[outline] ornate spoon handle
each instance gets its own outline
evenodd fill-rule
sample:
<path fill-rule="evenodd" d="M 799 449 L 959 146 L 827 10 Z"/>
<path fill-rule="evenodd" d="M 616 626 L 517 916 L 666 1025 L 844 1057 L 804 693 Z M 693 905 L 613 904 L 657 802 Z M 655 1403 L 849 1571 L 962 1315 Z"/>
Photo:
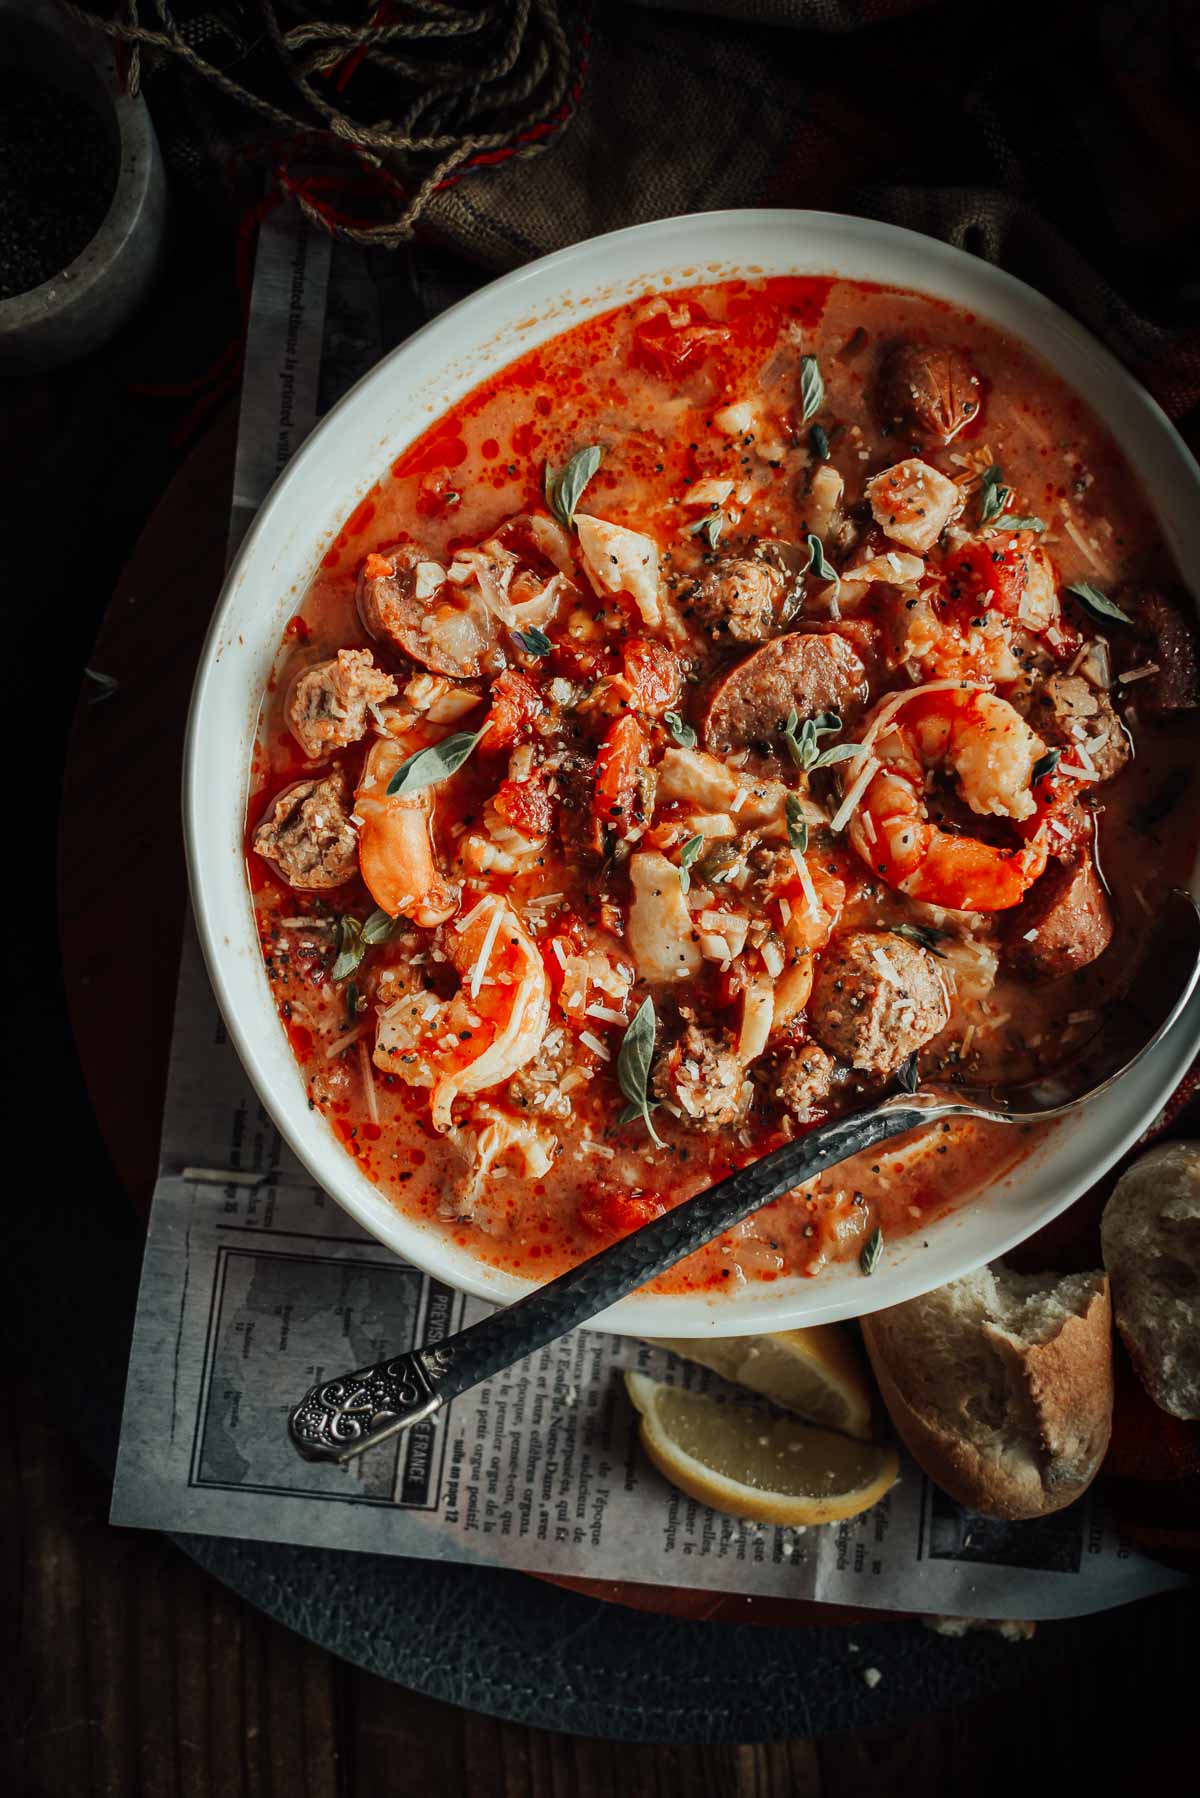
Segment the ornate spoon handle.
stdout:
<path fill-rule="evenodd" d="M 978 1115 L 979 1107 L 917 1095 L 892 1097 L 869 1111 L 827 1123 L 729 1176 L 567 1271 L 556 1279 L 435 1346 L 420 1348 L 311 1388 L 290 1416 L 293 1446 L 305 1457 L 343 1462 L 426 1419 L 459 1394 L 589 1320 L 748 1215 L 827 1168 L 864 1149 L 948 1115 Z"/>

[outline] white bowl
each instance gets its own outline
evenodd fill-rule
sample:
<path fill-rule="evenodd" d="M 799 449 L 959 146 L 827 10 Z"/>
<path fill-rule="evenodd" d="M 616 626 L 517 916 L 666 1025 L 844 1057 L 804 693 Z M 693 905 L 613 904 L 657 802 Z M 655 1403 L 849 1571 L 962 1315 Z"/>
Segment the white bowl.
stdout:
<path fill-rule="evenodd" d="M 747 274 L 835 274 L 930 293 L 975 313 L 1023 340 L 1058 370 L 1110 428 L 1140 475 L 1185 581 L 1200 594 L 1200 469 L 1159 407 L 1085 330 L 1035 291 L 983 261 L 920 235 L 883 224 L 830 214 L 763 209 L 684 217 L 624 230 L 559 252 L 496 281 L 432 322 L 389 355 L 333 409 L 276 482 L 230 573 L 203 651 L 191 707 L 184 781 L 184 816 L 193 903 L 208 968 L 232 1040 L 272 1119 L 316 1181 L 380 1242 L 451 1286 L 502 1303 L 530 1289 L 528 1281 L 485 1267 L 442 1234 L 396 1210 L 364 1176 L 305 1098 L 304 1083 L 275 1011 L 255 931 L 242 851 L 248 772 L 259 701 L 284 628 L 332 539 L 362 495 L 416 435 L 479 382 L 540 341 L 640 293 Z M 770 1331 L 861 1314 L 918 1295 L 1001 1254 L 1059 1213 L 1097 1179 L 1149 1124 L 1200 1047 L 1200 994 L 1162 1045 L 1113 1090 L 1057 1130 L 1007 1178 L 919 1236 L 889 1247 L 873 1278 L 864 1280 L 855 1265 L 709 1296 L 632 1296 L 595 1320 L 595 1327 L 623 1333 L 698 1336 Z"/>

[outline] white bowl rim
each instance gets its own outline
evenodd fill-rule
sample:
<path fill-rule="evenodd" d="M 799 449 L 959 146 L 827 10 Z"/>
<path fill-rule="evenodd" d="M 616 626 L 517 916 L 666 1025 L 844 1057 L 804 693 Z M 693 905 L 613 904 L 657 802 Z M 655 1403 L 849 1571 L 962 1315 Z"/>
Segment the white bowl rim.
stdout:
<path fill-rule="evenodd" d="M 240 853 L 245 797 L 245 757 L 236 831 L 243 916 L 236 917 L 231 890 L 224 904 L 209 865 L 204 773 L 219 727 L 217 711 L 225 633 L 264 544 L 297 487 L 346 427 L 350 415 L 398 369 L 444 339 L 448 353 L 457 331 L 505 296 L 613 256 L 630 246 L 712 238 L 666 270 L 654 255 L 645 274 L 626 279 L 621 298 L 748 273 L 788 273 L 730 256 L 729 240 L 741 233 L 781 232 L 820 240 L 819 253 L 792 259 L 796 274 L 838 274 L 837 250 L 866 245 L 886 263 L 918 256 L 930 279 L 902 280 L 885 266 L 872 276 L 850 275 L 964 306 L 963 288 L 976 289 L 1022 314 L 1022 325 L 999 325 L 984 296 L 969 303 L 984 320 L 1020 338 L 1068 382 L 1132 453 L 1131 435 L 1143 438 L 1156 452 L 1143 484 L 1186 580 L 1200 593 L 1200 532 L 1183 506 L 1178 517 L 1163 518 L 1161 488 L 1200 497 L 1200 469 L 1164 412 L 1126 369 L 1074 319 L 1021 280 L 951 245 L 904 228 L 849 215 L 786 209 L 739 209 L 678 216 L 626 228 L 564 248 L 488 283 L 415 331 L 348 390 L 311 433 L 273 485 L 228 573 L 201 653 L 188 719 L 183 776 L 184 833 L 193 910 L 210 980 L 233 1045 L 274 1125 L 313 1178 L 364 1230 L 405 1259 L 456 1289 L 496 1303 L 510 1302 L 535 1284 L 477 1262 L 438 1229 L 404 1215 L 366 1179 L 319 1113 L 308 1111 L 296 1063 L 292 1091 L 267 1065 L 267 1044 L 244 1016 L 245 998 L 238 990 L 230 931 L 250 929 L 276 1038 L 286 1042 L 266 986 Z M 632 1295 L 588 1325 L 615 1333 L 696 1337 L 774 1331 L 863 1314 L 917 1295 L 1000 1256 L 1066 1209 L 1142 1135 L 1200 1049 L 1200 999 L 1197 994 L 1165 1042 L 1088 1113 L 1088 1149 L 1079 1145 L 1058 1189 L 1032 1206 L 1018 1198 L 1046 1157 L 1083 1133 L 1051 1138 L 989 1191 L 932 1225 L 921 1248 L 911 1236 L 892 1248 L 869 1284 L 843 1264 L 810 1279 L 754 1282 L 731 1293 Z M 555 321 L 495 361 L 481 360 L 465 392 L 534 345 L 615 304 L 598 273 L 575 318 Z M 381 439 L 376 465 L 358 472 L 368 485 L 437 416 L 433 414 L 403 438 Z M 1115 399 L 1062 373 L 1060 358 L 1093 365 Z M 356 504 L 349 479 L 336 515 L 342 523 Z M 975 1220 L 970 1248 L 952 1245 L 966 1220 Z M 1131 419 L 1119 434 L 1107 415 L 1123 407 Z M 945 293 L 937 278 L 942 273 L 960 292 Z M 1033 339 L 1058 339 L 1058 354 Z M 714 261 L 729 265 L 725 274 L 709 273 Z M 321 553 L 314 547 L 309 579 Z"/>

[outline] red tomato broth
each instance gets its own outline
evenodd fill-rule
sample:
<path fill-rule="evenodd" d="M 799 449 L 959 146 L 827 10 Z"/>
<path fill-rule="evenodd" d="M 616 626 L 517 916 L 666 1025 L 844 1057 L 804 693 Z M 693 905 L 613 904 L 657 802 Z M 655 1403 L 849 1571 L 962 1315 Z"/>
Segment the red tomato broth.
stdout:
<path fill-rule="evenodd" d="M 1153 518 L 1118 448 L 1060 380 L 1019 345 L 940 302 L 887 289 L 809 278 L 727 283 L 632 303 L 571 329 L 481 384 L 401 455 L 346 522 L 285 635 L 263 715 L 247 824 L 247 859 L 270 977 L 311 1097 L 359 1164 L 401 1210 L 435 1223 L 486 1264 L 544 1278 L 785 1139 L 777 1119 L 754 1113 L 735 1132 L 690 1130 L 658 1109 L 654 1121 L 667 1146 L 656 1151 L 641 1123 L 616 1125 L 624 1102 L 613 1075 L 622 1026 L 592 1022 L 609 1061 L 584 1044 L 563 1015 L 554 941 L 598 941 L 631 966 L 629 947 L 611 928 L 627 918 L 620 879 L 602 883 L 554 833 L 571 804 L 560 791 L 546 801 L 556 816 L 544 855 L 471 884 L 460 851 L 510 778 L 511 753 L 481 744 L 459 773 L 436 788 L 433 841 L 439 865 L 467 884 L 463 914 L 484 889 L 506 896 L 528 919 L 528 899 L 551 889 L 565 896 L 544 911 L 536 942 L 551 990 L 551 1028 L 566 1032 L 587 1080 L 572 1094 L 572 1116 L 543 1120 L 555 1141 L 551 1169 L 539 1179 L 512 1170 L 492 1179 L 469 1222 L 441 1212 L 463 1184 L 463 1147 L 431 1127 L 428 1090 L 375 1068 L 377 1123 L 368 1116 L 359 1043 L 327 1053 L 348 1030 L 345 985 L 330 978 L 337 913 L 366 918 L 373 903 L 359 877 L 329 892 L 295 892 L 251 846 L 256 828 L 276 794 L 314 770 L 288 730 L 284 709 L 294 673 L 346 648 L 365 648 L 401 684 L 419 669 L 365 631 L 356 603 L 357 572 L 368 552 L 411 541 L 435 562 L 483 541 L 515 513 L 541 510 L 544 464 L 560 469 L 582 444 L 601 443 L 606 453 L 578 508 L 654 539 L 666 584 L 693 578 L 704 547 L 683 530 L 687 489 L 699 479 L 746 479 L 754 488 L 738 519 L 736 540 L 795 539 L 814 456 L 795 390 L 795 343 L 820 361 L 828 416 L 841 426 L 830 452 L 854 505 L 866 479 L 911 449 L 882 431 L 872 406 L 880 346 L 896 338 L 969 350 L 984 400 L 978 416 L 948 446 L 921 454 L 953 480 L 961 458 L 989 449 L 1019 499 L 1018 511 L 1053 516 L 1065 500 L 1086 546 L 1090 535 L 1112 577 L 1172 578 Z M 946 1067 L 975 1079 L 1048 1063 L 1075 1015 L 1097 1012 L 1126 986 L 1136 962 L 1139 916 L 1167 886 L 1187 877 L 1195 852 L 1195 821 L 1174 812 L 1150 834 L 1140 821 L 1171 768 L 1196 760 L 1193 718 L 1135 731 L 1137 757 L 1103 794 L 1102 863 L 1116 902 L 1118 937 L 1099 964 L 1040 987 L 1004 967 L 982 1003 L 959 1002 L 934 1046 Z M 698 1291 L 801 1272 L 856 1255 L 877 1225 L 890 1240 L 909 1234 L 1004 1176 L 1039 1137 L 961 1122 L 830 1172 L 809 1192 L 775 1202 L 748 1226 L 693 1256 L 658 1282 L 661 1290 Z M 576 570 L 577 602 L 557 620 L 548 657 L 515 659 L 543 693 L 554 679 L 597 684 L 622 680 L 631 638 L 657 639 L 628 594 L 596 595 Z M 837 932 L 878 928 L 911 917 L 909 902 L 874 879 L 843 834 L 817 851 L 822 869 L 848 886 Z M 672 742 L 654 708 L 664 697 L 651 678 L 639 708 L 576 715 L 567 734 L 591 763 L 612 734 L 658 763 Z M 384 976 L 424 957 L 431 996 L 448 1000 L 456 986 L 444 962 L 428 962 L 437 933 L 420 930 L 372 949 L 353 979 L 370 1005 Z M 739 992 L 707 961 L 688 985 L 707 1021 L 736 1023 Z M 762 394 L 779 442 L 772 453 L 762 431 L 733 437 L 712 422 L 725 406 Z M 1059 584 L 1100 578 L 1084 548 L 1060 528 L 1051 549 Z M 842 628 L 868 642 L 888 604 L 876 586 Z M 664 361 L 673 315 L 708 332 L 673 366 Z M 370 735 L 325 761 L 357 784 Z M 469 681 L 481 703 L 451 730 L 478 730 L 485 714 L 488 679 Z M 681 709 L 695 719 L 708 664 L 685 686 Z M 884 1088 L 853 1077 L 837 1108 Z M 610 785 L 621 815 L 639 759 L 632 753 L 627 778 Z M 627 1020 L 650 987 L 641 980 L 617 1011 Z M 785 1039 L 798 1048 L 810 1035 L 803 1016 Z M 904 679 L 890 668 L 872 692 L 893 691 Z M 951 820 L 957 801 L 941 794 L 929 800 Z M 541 751 L 531 723 L 516 738 Z"/>

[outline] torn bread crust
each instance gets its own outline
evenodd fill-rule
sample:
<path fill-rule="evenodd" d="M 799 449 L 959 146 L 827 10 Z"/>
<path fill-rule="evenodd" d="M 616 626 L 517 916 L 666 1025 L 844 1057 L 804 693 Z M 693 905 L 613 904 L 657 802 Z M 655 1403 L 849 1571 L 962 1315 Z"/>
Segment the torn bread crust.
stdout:
<path fill-rule="evenodd" d="M 1025 1276 L 997 1263 L 931 1293 L 863 1319 L 864 1337 L 884 1401 L 900 1436 L 926 1473 L 956 1500 L 983 1514 L 1012 1519 L 1034 1517 L 1061 1509 L 1080 1495 L 1096 1474 L 1110 1437 L 1112 1412 L 1111 1311 L 1107 1278 L 1101 1273 Z"/>
<path fill-rule="evenodd" d="M 1138 1375 L 1153 1401 L 1169 1414 L 1185 1420 L 1200 1419 L 1200 1143 L 1174 1142 L 1151 1150 L 1123 1174 L 1106 1206 L 1101 1225 L 1102 1254 L 1112 1282 L 1117 1325 Z"/>

